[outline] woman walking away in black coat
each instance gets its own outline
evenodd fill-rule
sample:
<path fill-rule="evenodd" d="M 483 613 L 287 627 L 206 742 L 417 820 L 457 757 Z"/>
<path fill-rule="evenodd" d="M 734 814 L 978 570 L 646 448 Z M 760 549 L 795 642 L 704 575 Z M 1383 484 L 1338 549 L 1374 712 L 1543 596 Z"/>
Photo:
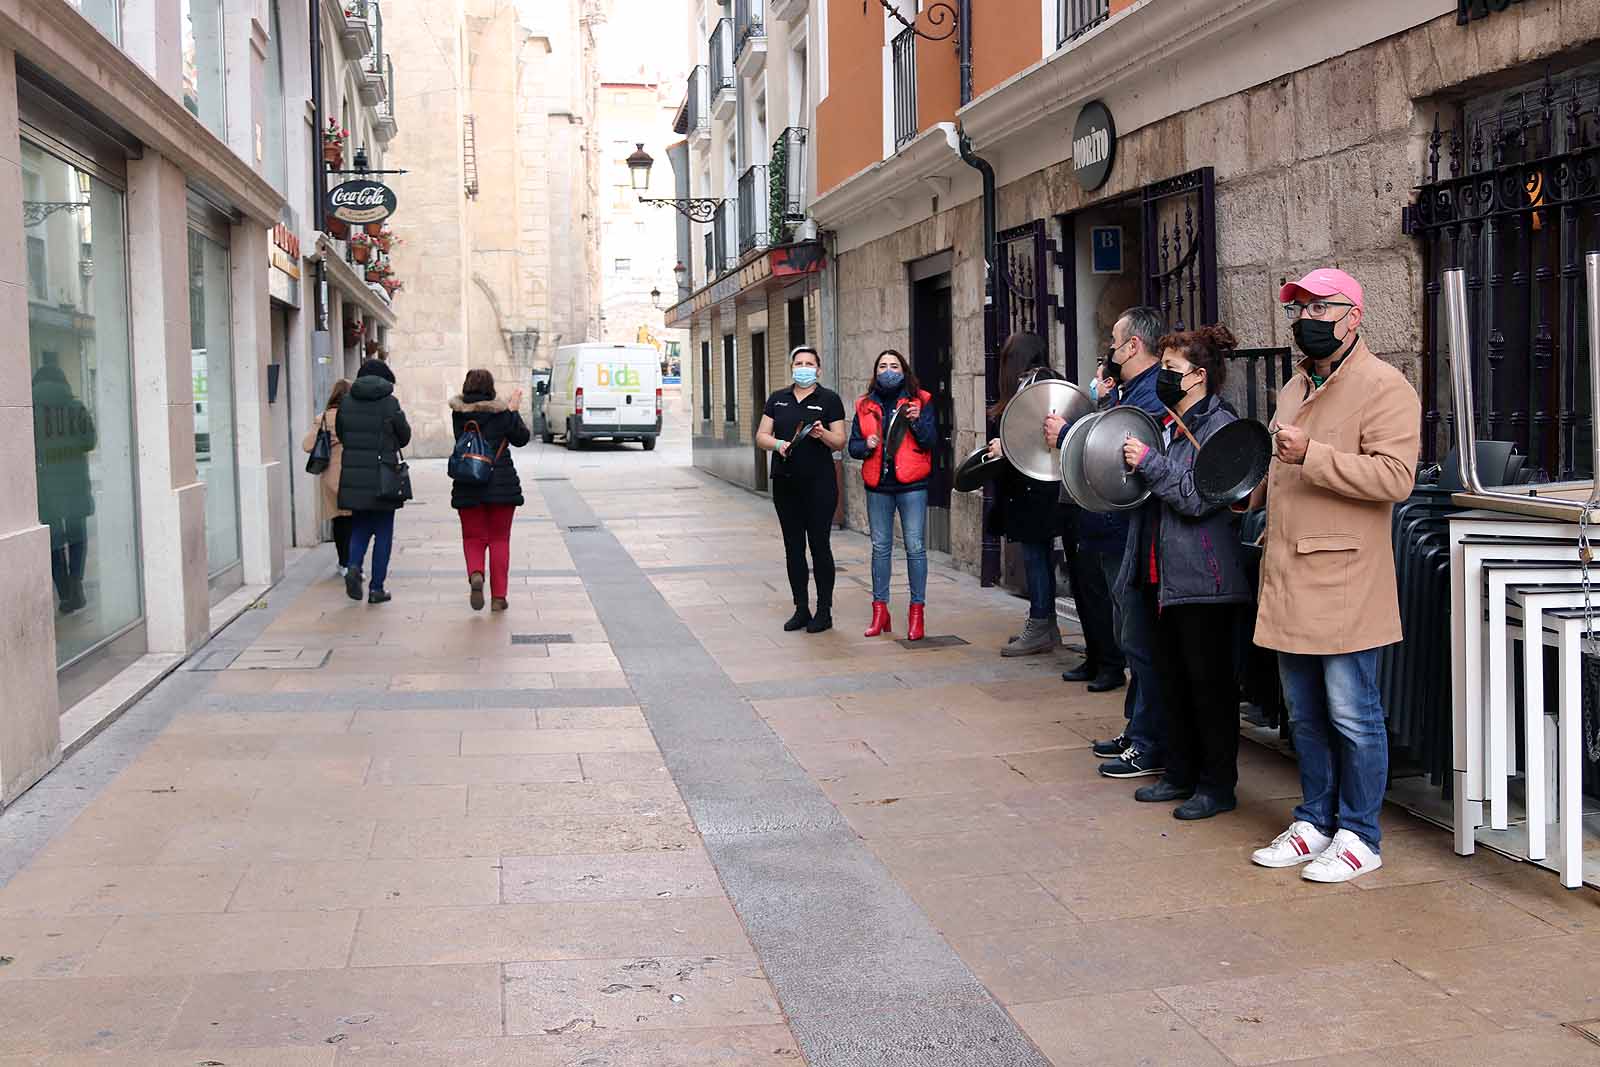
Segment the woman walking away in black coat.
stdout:
<path fill-rule="evenodd" d="M 507 605 L 511 529 L 516 508 L 524 503 L 519 477 L 508 447 L 523 447 L 529 443 L 530 433 L 520 414 L 522 391 L 516 388 L 506 400 L 497 399 L 493 374 L 487 369 L 473 369 L 466 374 L 461 395 L 450 399 L 454 434 L 458 438 L 474 423 L 493 459 L 491 478 L 485 485 L 454 480 L 451 497 L 452 507 L 458 510 L 470 587 L 470 604 L 475 611 L 483 609 L 484 564 L 487 553 L 492 611 L 504 611 Z"/>
<path fill-rule="evenodd" d="M 373 552 L 371 581 L 367 599 L 370 604 L 384 603 L 392 599 L 384 586 L 393 542 L 394 512 L 402 506 L 401 502 L 379 498 L 380 464 L 397 462 L 397 453 L 410 443 L 411 431 L 398 399 L 394 395 L 394 375 L 383 360 L 367 359 L 338 409 L 335 431 L 343 450 L 337 506 L 352 513 L 346 589 L 350 599 L 361 600 L 363 569 L 369 541 Z"/>

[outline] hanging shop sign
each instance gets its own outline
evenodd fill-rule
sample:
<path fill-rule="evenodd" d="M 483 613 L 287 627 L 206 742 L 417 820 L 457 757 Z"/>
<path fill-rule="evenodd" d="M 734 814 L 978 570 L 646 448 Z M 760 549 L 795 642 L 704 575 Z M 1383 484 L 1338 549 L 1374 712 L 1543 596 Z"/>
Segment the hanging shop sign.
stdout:
<path fill-rule="evenodd" d="M 1072 134 L 1072 154 L 1074 174 L 1080 186 L 1086 191 L 1095 191 L 1104 185 L 1109 178 L 1116 154 L 1116 136 L 1114 123 L 1111 114 L 1104 104 L 1097 100 L 1085 104 L 1079 113 Z"/>
<path fill-rule="evenodd" d="M 268 266 L 269 294 L 277 302 L 299 307 L 299 283 L 301 276 L 301 250 L 299 237 L 287 224 L 280 222 L 269 230 Z"/>
<path fill-rule="evenodd" d="M 329 216 L 348 224 L 361 225 L 383 221 L 395 213 L 398 204 L 394 191 L 380 182 L 368 179 L 358 179 L 344 182 L 330 189 L 327 194 L 326 211 Z"/>

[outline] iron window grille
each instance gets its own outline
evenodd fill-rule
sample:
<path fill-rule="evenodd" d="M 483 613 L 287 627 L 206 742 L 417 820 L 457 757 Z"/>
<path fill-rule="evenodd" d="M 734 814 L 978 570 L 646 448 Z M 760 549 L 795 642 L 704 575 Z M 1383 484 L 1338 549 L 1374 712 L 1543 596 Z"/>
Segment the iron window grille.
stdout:
<path fill-rule="evenodd" d="M 735 33 L 734 54 L 736 60 L 751 39 L 765 37 L 764 20 L 764 0 L 735 0 Z"/>
<path fill-rule="evenodd" d="M 710 122 L 709 93 L 709 68 L 703 64 L 695 66 L 690 73 L 686 98 L 687 132 L 703 131 L 709 128 Z"/>
<path fill-rule="evenodd" d="M 916 136 L 918 130 L 917 107 L 916 50 L 916 32 L 908 27 L 892 39 L 893 116 L 894 120 L 894 145 L 896 152 Z"/>
<path fill-rule="evenodd" d="M 1110 13 L 1110 0 L 1058 0 L 1057 13 L 1058 47 L 1084 35 L 1107 19 Z"/>
<path fill-rule="evenodd" d="M 770 197 L 764 194 L 768 192 L 767 165 L 755 165 L 748 168 L 739 178 L 737 199 L 738 211 L 738 247 L 741 256 L 755 249 L 768 247 L 769 242 L 769 209 Z"/>
<path fill-rule="evenodd" d="M 733 39 L 733 28 L 731 19 L 723 18 L 718 21 L 711 35 L 709 48 L 710 92 L 716 94 L 725 91 L 730 91 L 734 88 Z"/>

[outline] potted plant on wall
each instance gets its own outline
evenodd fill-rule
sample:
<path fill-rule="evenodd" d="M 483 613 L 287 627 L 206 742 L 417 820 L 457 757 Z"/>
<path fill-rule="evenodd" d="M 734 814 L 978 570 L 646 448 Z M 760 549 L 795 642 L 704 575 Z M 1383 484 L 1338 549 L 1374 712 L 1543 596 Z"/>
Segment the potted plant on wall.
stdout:
<path fill-rule="evenodd" d="M 404 241 L 385 226 L 378 234 L 373 236 L 374 245 L 386 255 L 392 252 L 393 248 Z"/>
<path fill-rule="evenodd" d="M 386 291 L 391 299 L 395 293 L 403 289 L 403 283 L 397 278 L 391 275 L 382 279 L 380 283 Z"/>
<path fill-rule="evenodd" d="M 349 236 L 349 228 L 348 224 L 330 215 L 326 219 L 324 228 L 326 233 L 339 240 L 347 240 Z"/>
<path fill-rule="evenodd" d="M 324 163 L 331 169 L 338 169 L 342 167 L 344 147 L 350 132 L 340 127 L 336 119 L 330 118 L 323 134 L 322 146 Z"/>
<path fill-rule="evenodd" d="M 349 238 L 349 247 L 352 260 L 357 263 L 365 264 L 374 260 L 377 252 L 377 246 L 373 238 L 363 233 L 356 233 Z"/>

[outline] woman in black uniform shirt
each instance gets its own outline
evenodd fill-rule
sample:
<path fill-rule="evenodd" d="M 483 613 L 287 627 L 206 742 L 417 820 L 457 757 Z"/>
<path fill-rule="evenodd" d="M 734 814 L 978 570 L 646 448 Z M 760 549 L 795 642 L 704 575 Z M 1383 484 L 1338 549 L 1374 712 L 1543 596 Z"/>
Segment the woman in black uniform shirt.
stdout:
<path fill-rule="evenodd" d="M 845 411 L 839 395 L 816 383 L 821 359 L 813 348 L 802 346 L 791 351 L 792 386 L 773 393 L 766 403 L 756 436 L 757 446 L 772 453 L 770 484 L 784 542 L 788 575 L 796 611 L 784 625 L 785 632 L 802 629 L 817 634 L 832 627 L 831 606 L 834 583 L 834 564 L 829 541 L 833 516 L 837 505 L 837 484 L 832 455 L 846 444 Z M 816 575 L 817 609 L 814 615 L 808 607 L 808 571 L 805 554 L 808 541 Z"/>

